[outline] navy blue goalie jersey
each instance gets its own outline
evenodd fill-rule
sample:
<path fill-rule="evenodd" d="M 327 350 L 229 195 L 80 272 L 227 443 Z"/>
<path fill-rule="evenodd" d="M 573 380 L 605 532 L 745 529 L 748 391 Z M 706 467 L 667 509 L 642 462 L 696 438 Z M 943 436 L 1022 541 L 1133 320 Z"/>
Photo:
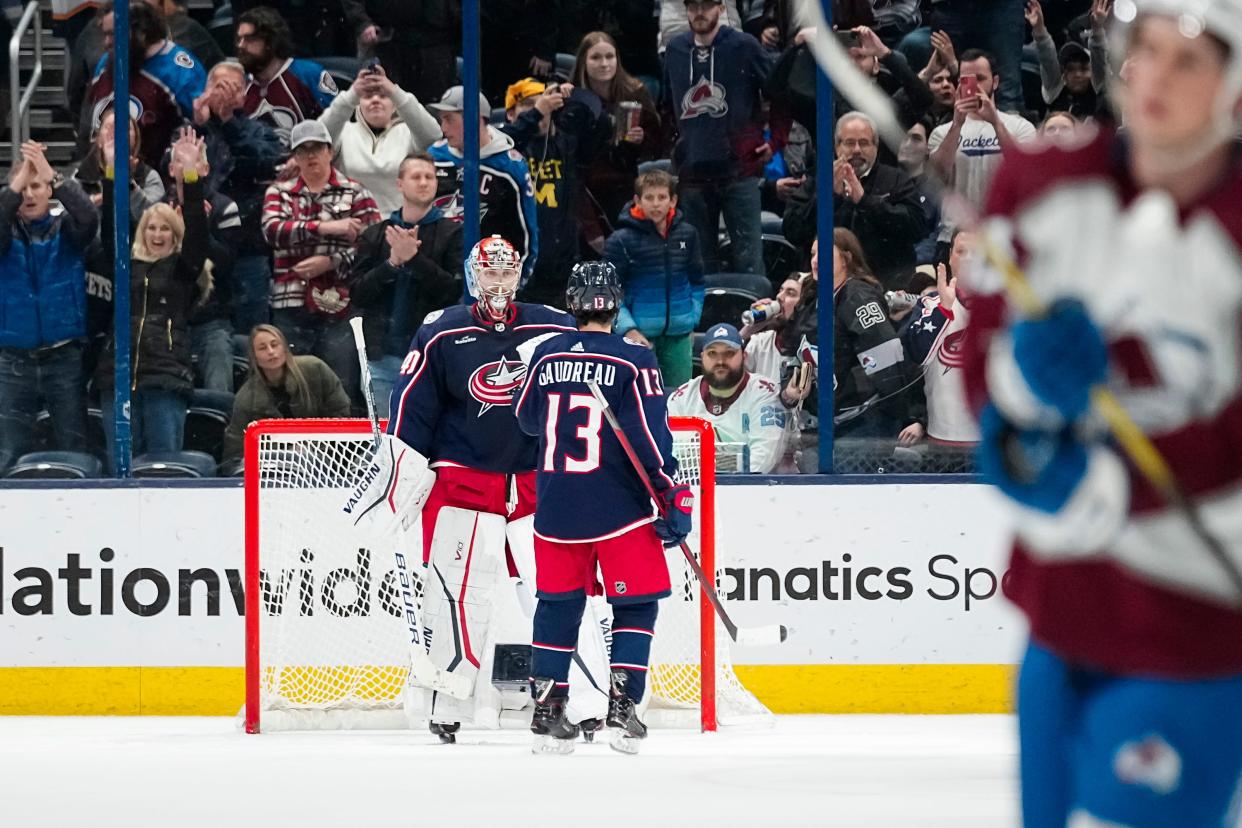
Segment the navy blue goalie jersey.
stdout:
<path fill-rule="evenodd" d="M 538 437 L 537 498 L 534 532 L 544 539 L 563 542 L 587 542 L 615 537 L 654 518 L 654 507 L 642 483 L 603 414 L 603 410 L 586 383 L 596 380 L 658 493 L 673 486 L 677 468 L 659 368 L 652 350 L 616 335 L 597 332 L 575 332 L 552 337 L 535 348 L 516 406 L 517 421 L 524 433 Z"/>
<path fill-rule="evenodd" d="M 517 347 L 537 336 L 576 330 L 572 316 L 546 306 L 513 302 L 504 321 L 485 320 L 472 305 L 461 305 L 428 314 L 414 338 L 391 397 L 389 430 L 431 461 L 433 466 L 453 465 L 506 474 L 529 472 L 535 468 L 536 441 L 521 432 L 512 413 L 513 398 L 527 371 Z"/>

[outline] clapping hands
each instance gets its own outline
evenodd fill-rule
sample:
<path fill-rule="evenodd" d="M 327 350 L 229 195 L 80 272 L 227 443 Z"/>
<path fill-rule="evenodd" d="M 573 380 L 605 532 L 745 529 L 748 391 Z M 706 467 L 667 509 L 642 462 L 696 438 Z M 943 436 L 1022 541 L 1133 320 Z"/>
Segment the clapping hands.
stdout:
<path fill-rule="evenodd" d="M 421 246 L 418 227 L 403 228 L 390 224 L 385 230 L 385 239 L 390 248 L 389 263 L 394 267 L 402 267 L 417 255 Z"/>

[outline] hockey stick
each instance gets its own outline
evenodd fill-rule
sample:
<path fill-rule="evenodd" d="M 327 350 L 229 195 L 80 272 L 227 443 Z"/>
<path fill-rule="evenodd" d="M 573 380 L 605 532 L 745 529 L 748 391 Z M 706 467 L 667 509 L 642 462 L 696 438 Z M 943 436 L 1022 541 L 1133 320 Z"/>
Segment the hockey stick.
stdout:
<path fill-rule="evenodd" d="M 1091 388 L 1092 409 L 1105 423 L 1123 452 L 1166 502 L 1182 515 L 1187 525 L 1224 572 L 1236 594 L 1242 598 L 1242 570 L 1231 560 L 1223 543 L 1208 528 L 1197 505 L 1187 497 L 1169 466 L 1152 440 L 1128 414 L 1114 393 L 1104 383 Z M 874 120 L 880 138 L 896 156 L 906 133 L 897 118 L 894 103 L 857 69 L 852 60 L 836 40 L 824 17 L 819 0 L 799 0 L 817 31 L 806 43 L 825 74 L 856 108 Z M 1026 316 L 1036 318 L 1046 313 L 1046 304 L 1034 290 L 1017 262 L 985 233 L 978 234 L 984 259 L 1003 278 L 1008 296 Z M 981 223 L 976 210 L 949 187 L 930 158 L 925 166 L 928 178 L 945 204 L 950 202 L 977 226 Z"/>
<path fill-rule="evenodd" d="M 410 675 L 420 686 L 460 699 L 467 699 L 472 696 L 474 682 L 466 677 L 442 670 L 431 661 L 427 651 L 418 599 L 414 591 L 414 582 L 405 556 L 393 542 L 394 565 L 398 583 L 393 586 L 400 591 L 401 607 L 409 635 Z M 362 316 L 349 319 L 361 369 L 361 387 L 373 432 L 376 456 L 383 447 L 382 435 L 376 410 L 371 377 L 366 353 Z"/>
<path fill-rule="evenodd" d="M 766 646 L 781 643 L 787 639 L 787 627 L 777 624 L 746 628 L 739 628 L 732 620 L 725 609 L 717 593 L 715 584 L 707 575 L 684 540 L 679 545 L 684 556 L 733 642 L 746 646 Z M 656 492 L 649 476 L 597 382 L 588 379 L 587 384 L 591 392 L 602 407 L 602 411 L 640 480 L 656 507 L 658 513 L 663 519 L 666 511 L 662 500 Z"/>

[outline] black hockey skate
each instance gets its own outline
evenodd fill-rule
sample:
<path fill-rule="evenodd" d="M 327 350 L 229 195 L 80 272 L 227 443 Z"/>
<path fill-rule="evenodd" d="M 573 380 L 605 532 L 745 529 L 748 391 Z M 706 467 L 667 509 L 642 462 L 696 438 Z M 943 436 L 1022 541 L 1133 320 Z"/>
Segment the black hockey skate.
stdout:
<path fill-rule="evenodd" d="M 612 730 L 610 745 L 616 751 L 632 755 L 637 753 L 641 742 L 647 735 L 647 727 L 638 718 L 635 703 L 625 692 L 630 677 L 625 670 L 613 669 L 610 675 L 610 694 L 606 724 Z"/>
<path fill-rule="evenodd" d="M 578 726 L 568 721 L 565 712 L 566 697 L 551 697 L 555 684 L 555 679 L 540 678 L 533 680 L 535 707 L 531 724 L 531 730 L 535 737 L 531 752 L 538 754 L 568 754 L 573 752 L 575 741 L 580 731 Z"/>
<path fill-rule="evenodd" d="M 460 728 L 460 723 L 442 723 L 431 721 L 428 725 L 430 732 L 438 737 L 443 744 L 456 744 L 456 734 Z"/>

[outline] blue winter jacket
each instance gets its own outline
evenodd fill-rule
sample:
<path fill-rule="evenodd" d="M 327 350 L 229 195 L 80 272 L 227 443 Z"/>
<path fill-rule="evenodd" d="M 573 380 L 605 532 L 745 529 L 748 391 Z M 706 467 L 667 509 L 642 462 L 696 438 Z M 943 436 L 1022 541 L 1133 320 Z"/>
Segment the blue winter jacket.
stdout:
<path fill-rule="evenodd" d="M 87 336 L 87 304 L 84 252 L 96 234 L 99 221 L 98 212 L 78 183 L 67 179 L 53 194 L 65 207 L 62 213 L 27 222 L 17 216 L 23 196 L 6 186 L 0 188 L 0 348 L 33 349 Z"/>
<path fill-rule="evenodd" d="M 621 334 L 636 328 L 646 337 L 686 335 L 693 331 L 701 315 L 704 299 L 703 261 L 697 231 L 677 210 L 669 223 L 667 236 L 662 237 L 654 224 L 635 207 L 628 207 L 619 217 L 617 230 L 606 240 L 604 258 L 616 266 L 624 293 L 623 303 L 617 320 L 616 331 Z"/>

